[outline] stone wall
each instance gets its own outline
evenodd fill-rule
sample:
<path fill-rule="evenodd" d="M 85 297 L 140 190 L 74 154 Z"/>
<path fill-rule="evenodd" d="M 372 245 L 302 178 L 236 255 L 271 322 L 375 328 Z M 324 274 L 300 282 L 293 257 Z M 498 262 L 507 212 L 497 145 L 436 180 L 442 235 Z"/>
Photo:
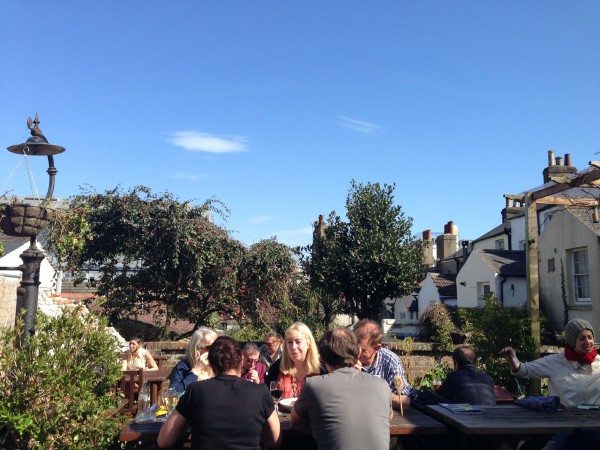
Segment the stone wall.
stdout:
<path fill-rule="evenodd" d="M 19 279 L 0 276 L 0 328 L 4 327 L 5 328 L 14 326 L 16 305 L 16 294 L 20 281 Z"/>

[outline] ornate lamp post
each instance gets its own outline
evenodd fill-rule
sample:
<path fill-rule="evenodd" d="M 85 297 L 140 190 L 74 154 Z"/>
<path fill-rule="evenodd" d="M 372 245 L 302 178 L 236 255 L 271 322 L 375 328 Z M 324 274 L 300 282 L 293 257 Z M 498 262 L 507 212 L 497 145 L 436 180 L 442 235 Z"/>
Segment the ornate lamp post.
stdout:
<path fill-rule="evenodd" d="M 30 237 L 30 246 L 20 256 L 23 261 L 22 265 L 18 267 L 0 267 L 4 270 L 22 270 L 22 277 L 20 285 L 17 291 L 16 318 L 25 310 L 25 325 L 22 336 L 23 342 L 35 332 L 35 326 L 37 310 L 40 272 L 40 266 L 45 255 L 37 248 L 36 237 L 48 224 L 53 217 L 53 210 L 45 206 L 52 198 L 57 170 L 54 164 L 54 155 L 64 152 L 64 148 L 60 146 L 49 144 L 38 125 L 40 123 L 37 113 L 34 119 L 29 118 L 27 123 L 32 135 L 25 143 L 11 146 L 7 148 L 8 152 L 26 156 L 47 156 L 49 181 L 47 193 L 43 201 L 38 205 L 27 203 L 18 203 L 6 205 L 1 215 L 0 226 L 5 234 L 11 236 Z"/>

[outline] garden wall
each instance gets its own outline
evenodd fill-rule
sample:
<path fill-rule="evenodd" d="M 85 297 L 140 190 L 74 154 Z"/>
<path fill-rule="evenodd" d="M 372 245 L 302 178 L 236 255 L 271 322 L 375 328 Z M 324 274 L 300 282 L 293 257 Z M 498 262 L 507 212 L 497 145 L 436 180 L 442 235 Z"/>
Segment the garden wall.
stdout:
<path fill-rule="evenodd" d="M 16 297 L 17 288 L 20 284 L 20 280 L 16 278 L 9 278 L 0 276 L 0 328 L 12 327 L 15 321 Z"/>

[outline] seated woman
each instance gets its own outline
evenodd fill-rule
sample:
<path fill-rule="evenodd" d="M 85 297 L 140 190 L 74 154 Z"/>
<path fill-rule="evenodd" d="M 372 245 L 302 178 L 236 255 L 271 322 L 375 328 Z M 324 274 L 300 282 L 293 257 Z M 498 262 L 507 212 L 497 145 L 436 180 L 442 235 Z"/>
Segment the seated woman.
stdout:
<path fill-rule="evenodd" d="M 158 370 L 157 364 L 151 354 L 142 346 L 143 342 L 141 338 L 135 337 L 129 340 L 129 351 L 122 363 L 122 370 L 135 370 L 139 369 L 152 370 Z"/>
<path fill-rule="evenodd" d="M 563 405 L 573 407 L 581 403 L 600 404 L 600 359 L 594 346 L 594 333 L 590 323 L 582 319 L 572 319 L 567 324 L 564 331 L 566 343 L 563 353 L 552 354 L 531 362 L 520 362 L 513 347 L 506 347 L 499 354 L 505 356 L 513 374 L 518 377 L 548 378 L 548 387 L 550 395 L 558 396 Z M 555 435 L 545 448 L 550 449 L 564 448 L 567 435 Z"/>
<path fill-rule="evenodd" d="M 177 363 L 171 372 L 169 388 L 175 389 L 179 394 L 183 393 L 190 384 L 196 381 L 201 381 L 209 378 L 213 376 L 213 372 L 208 363 L 208 348 L 215 340 L 218 336 L 216 332 L 209 328 L 205 327 L 199 327 L 190 338 L 185 357 Z"/>
<path fill-rule="evenodd" d="M 268 386 L 272 381 L 280 381 L 283 392 L 282 398 L 298 397 L 301 391 L 304 381 L 307 377 L 320 374 L 325 373 L 325 369 L 321 368 L 319 355 L 317 346 L 313 336 L 310 330 L 304 323 L 296 322 L 289 327 L 285 333 L 285 344 L 282 357 L 271 366 L 265 378 L 265 382 Z"/>
<path fill-rule="evenodd" d="M 197 383 L 193 383 L 180 399 L 176 409 L 162 427 L 157 440 L 159 448 L 172 446 L 183 437 L 189 426 L 191 430 L 192 440 L 192 449 L 197 450 L 227 449 L 250 450 L 260 450 L 260 439 L 269 447 L 277 446 L 280 435 L 280 425 L 271 396 L 265 385 L 250 383 L 240 377 L 242 360 L 241 351 L 236 341 L 229 337 L 221 336 L 209 347 L 208 360 L 216 377 Z"/>

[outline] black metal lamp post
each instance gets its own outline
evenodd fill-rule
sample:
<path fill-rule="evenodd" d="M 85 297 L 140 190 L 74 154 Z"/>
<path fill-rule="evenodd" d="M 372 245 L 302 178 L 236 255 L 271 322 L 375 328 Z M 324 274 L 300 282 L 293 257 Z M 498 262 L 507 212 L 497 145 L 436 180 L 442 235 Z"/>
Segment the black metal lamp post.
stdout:
<path fill-rule="evenodd" d="M 47 140 L 38 126 L 40 122 L 36 113 L 35 119 L 28 118 L 27 123 L 32 135 L 25 143 L 11 146 L 6 149 L 12 153 L 28 156 L 47 156 L 49 181 L 47 193 L 45 198 L 40 205 L 27 204 L 27 203 L 7 205 L 4 210 L 0 224 L 5 234 L 30 238 L 30 247 L 23 252 L 20 256 L 23 261 L 22 265 L 18 267 L 0 267 L 4 270 L 22 270 L 22 279 L 17 293 L 16 316 L 17 320 L 25 309 L 25 325 L 22 336 L 23 342 L 35 332 L 35 328 L 40 280 L 40 265 L 45 256 L 36 246 L 36 236 L 46 227 L 53 216 L 53 211 L 46 207 L 46 203 L 51 201 L 54 189 L 57 170 L 54 164 L 54 155 L 64 152 L 64 148 L 60 146 L 49 144 Z"/>

